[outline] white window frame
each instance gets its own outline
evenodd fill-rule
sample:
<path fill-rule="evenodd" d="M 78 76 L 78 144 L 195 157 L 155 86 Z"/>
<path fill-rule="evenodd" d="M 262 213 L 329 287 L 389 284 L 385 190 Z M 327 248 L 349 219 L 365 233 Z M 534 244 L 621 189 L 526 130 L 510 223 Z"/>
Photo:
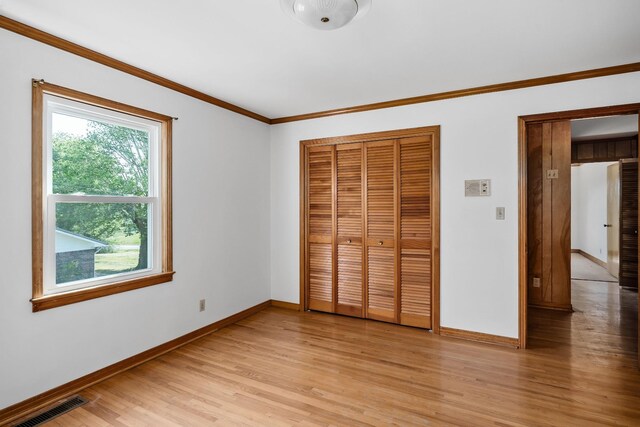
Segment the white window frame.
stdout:
<path fill-rule="evenodd" d="M 159 158 L 160 123 L 150 120 L 75 101 L 46 93 L 43 97 L 44 112 L 43 117 L 44 140 L 46 160 L 43 164 L 43 193 L 46 199 L 43 215 L 44 221 L 44 243 L 45 253 L 43 269 L 43 294 L 48 295 L 107 284 L 115 281 L 133 279 L 161 272 L 161 263 L 162 243 L 160 226 L 162 218 L 160 191 L 161 173 L 158 162 Z M 149 133 L 149 180 L 147 197 L 133 196 L 107 196 L 76 194 L 53 194 L 53 166 L 52 153 L 53 149 L 52 118 L 56 113 L 92 121 L 96 121 L 143 131 Z M 56 221 L 56 207 L 57 203 L 112 203 L 145 204 L 149 206 L 148 222 L 149 232 L 147 245 L 149 266 L 145 269 L 64 283 L 56 285 L 56 260 L 55 243 Z"/>

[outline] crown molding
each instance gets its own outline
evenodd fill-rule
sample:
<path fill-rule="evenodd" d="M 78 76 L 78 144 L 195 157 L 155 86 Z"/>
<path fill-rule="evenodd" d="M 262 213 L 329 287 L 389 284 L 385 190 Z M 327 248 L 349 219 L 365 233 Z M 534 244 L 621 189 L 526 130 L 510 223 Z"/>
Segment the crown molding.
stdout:
<path fill-rule="evenodd" d="M 320 118 L 338 115 L 355 113 L 396 107 L 476 95 L 559 83 L 640 71 L 640 62 L 620 65 L 542 77 L 496 84 L 425 95 L 414 97 L 362 105 L 297 115 L 272 119 L 270 124 L 279 124 Z"/>
<path fill-rule="evenodd" d="M 315 112 L 272 119 L 214 97 L 134 66 L 22 23 L 0 15 L 0 27 L 7 30 L 90 60 L 184 94 L 208 103 L 271 125 L 356 113 L 449 99 L 539 86 L 614 75 L 640 71 L 640 62 L 631 63 L 601 68 L 502 83 L 430 94 L 413 97 Z"/>
<path fill-rule="evenodd" d="M 270 125 L 270 119 L 264 116 L 201 92 L 129 64 L 66 40 L 30 26 L 0 15 L 0 27 L 7 30 L 51 46 L 126 73 L 181 93 L 219 107 L 223 108 Z"/>

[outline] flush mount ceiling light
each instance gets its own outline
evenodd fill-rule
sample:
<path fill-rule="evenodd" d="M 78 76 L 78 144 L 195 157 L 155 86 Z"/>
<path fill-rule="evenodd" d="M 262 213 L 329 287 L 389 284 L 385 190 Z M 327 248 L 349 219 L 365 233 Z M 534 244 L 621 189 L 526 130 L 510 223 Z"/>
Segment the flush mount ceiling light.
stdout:
<path fill-rule="evenodd" d="M 355 18 L 358 18 L 365 14 L 371 7 L 371 0 L 280 0 L 281 6 L 285 12 L 300 22 L 316 29 L 325 30 L 333 30 L 345 26 Z"/>

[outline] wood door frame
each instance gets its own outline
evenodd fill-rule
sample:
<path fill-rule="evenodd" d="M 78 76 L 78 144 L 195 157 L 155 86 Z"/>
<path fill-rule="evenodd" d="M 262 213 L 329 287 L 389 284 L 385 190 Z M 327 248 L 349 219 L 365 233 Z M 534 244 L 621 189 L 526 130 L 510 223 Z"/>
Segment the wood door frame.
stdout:
<path fill-rule="evenodd" d="M 300 306 L 303 311 L 308 310 L 308 293 L 306 288 L 307 278 L 306 264 L 307 258 L 308 217 L 306 212 L 307 198 L 307 164 L 308 148 L 313 146 L 334 145 L 353 143 L 362 143 L 383 140 L 420 136 L 430 136 L 432 141 L 432 168 L 431 183 L 432 187 L 431 206 L 431 223 L 432 241 L 431 246 L 432 262 L 431 311 L 432 333 L 440 334 L 440 125 L 431 126 L 378 132 L 305 140 L 300 141 L 300 263 Z"/>
<path fill-rule="evenodd" d="M 554 112 L 520 116 L 518 116 L 518 205 L 519 209 L 518 218 L 518 263 L 519 267 L 518 282 L 519 304 L 519 345 L 522 349 L 526 348 L 527 338 L 527 325 L 528 317 L 527 313 L 528 293 L 527 279 L 528 275 L 527 254 L 527 146 L 526 130 L 527 125 L 539 123 L 622 115 L 640 114 L 640 103 Z"/>

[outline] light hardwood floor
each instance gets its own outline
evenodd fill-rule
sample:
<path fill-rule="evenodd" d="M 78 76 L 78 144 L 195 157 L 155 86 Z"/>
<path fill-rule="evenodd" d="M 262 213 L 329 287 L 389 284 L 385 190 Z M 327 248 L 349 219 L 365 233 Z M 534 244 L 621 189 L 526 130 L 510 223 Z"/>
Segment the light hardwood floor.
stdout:
<path fill-rule="evenodd" d="M 302 313 L 273 307 L 186 346 L 81 392 L 92 402 L 51 422 L 50 426 L 213 425 L 332 425 L 349 426 L 372 425 L 465 425 L 535 426 L 640 425 L 640 374 L 636 365 L 636 328 L 630 323 L 635 313 L 631 309 L 637 294 L 626 290 L 620 293 L 616 284 L 574 281 L 574 314 L 542 310 L 531 310 L 530 349 L 518 350 L 436 336 L 418 329 L 319 313 Z M 621 334 L 620 326 L 629 330 Z"/>
<path fill-rule="evenodd" d="M 609 282 L 613 282 L 617 283 L 618 279 L 610 274 L 607 269 L 578 253 L 571 253 L 571 280 L 585 280 Z"/>

